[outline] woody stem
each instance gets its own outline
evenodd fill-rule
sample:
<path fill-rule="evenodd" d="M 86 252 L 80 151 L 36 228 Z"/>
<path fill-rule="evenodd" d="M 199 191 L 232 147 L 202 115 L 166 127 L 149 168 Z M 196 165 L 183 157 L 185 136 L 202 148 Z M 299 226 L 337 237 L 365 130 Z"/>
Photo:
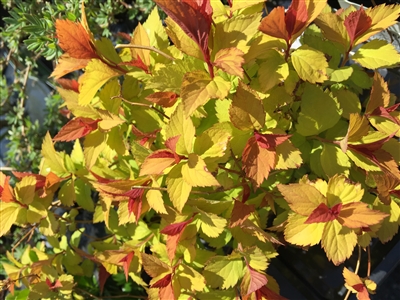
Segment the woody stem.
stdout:
<path fill-rule="evenodd" d="M 114 47 L 117 49 L 122 48 L 132 48 L 148 50 L 153 51 L 167 58 L 168 59 L 173 60 L 171 61 L 175 60 L 173 57 L 163 52 L 162 51 L 151 46 L 147 46 L 130 44 L 118 44 Z"/>

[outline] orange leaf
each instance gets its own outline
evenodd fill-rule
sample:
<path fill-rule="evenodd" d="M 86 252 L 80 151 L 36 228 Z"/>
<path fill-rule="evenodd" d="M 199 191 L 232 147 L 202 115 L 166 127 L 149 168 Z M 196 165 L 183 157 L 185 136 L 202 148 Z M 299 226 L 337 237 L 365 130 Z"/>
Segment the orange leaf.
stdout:
<path fill-rule="evenodd" d="M 176 93 L 172 92 L 156 92 L 146 97 L 145 99 L 151 102 L 159 105 L 165 107 L 171 107 L 176 103 L 178 96 Z"/>
<path fill-rule="evenodd" d="M 256 186 L 260 186 L 264 179 L 267 179 L 270 171 L 275 165 L 276 157 L 275 151 L 271 151 L 265 148 L 260 146 L 255 136 L 253 136 L 248 140 L 246 145 L 243 151 L 242 157 L 243 169 L 248 177 L 254 182 Z"/>
<path fill-rule="evenodd" d="M 81 23 L 76 23 L 69 20 L 64 20 L 56 19 L 56 33 L 59 40 L 59 44 L 62 50 L 69 54 L 71 58 L 84 59 L 98 58 L 95 49 L 92 44 L 88 33 L 82 25 Z"/>
<path fill-rule="evenodd" d="M 245 61 L 243 57 L 244 53 L 240 50 L 236 48 L 232 47 L 233 48 L 228 48 L 219 50 L 215 56 L 214 65 L 229 74 L 238 76 L 243 79 L 243 70 L 242 66 Z"/>
<path fill-rule="evenodd" d="M 400 180 L 394 176 L 387 174 L 372 174 L 377 186 L 378 196 L 381 201 L 386 205 L 389 205 L 391 201 L 391 194 L 393 194 L 400 198 L 400 190 L 395 190 L 395 189 L 399 184 L 400 186 Z"/>
<path fill-rule="evenodd" d="M 165 149 L 163 150 L 158 150 L 154 152 L 147 157 L 145 159 L 141 166 L 139 176 L 148 175 L 157 175 L 162 174 L 165 169 L 169 167 L 175 163 L 177 163 L 175 158 L 176 154 L 169 150 Z"/>
<path fill-rule="evenodd" d="M 262 32 L 266 34 L 274 37 L 283 39 L 287 41 L 289 40 L 288 32 L 287 31 L 285 21 L 285 8 L 280 6 L 275 8 L 264 18 L 263 18 L 258 29 Z"/>
<path fill-rule="evenodd" d="M 245 220 L 249 217 L 251 213 L 255 211 L 255 209 L 254 205 L 247 205 L 243 203 L 240 201 L 235 201 L 233 210 L 232 211 L 230 222 L 230 227 L 234 227 L 240 225 L 242 225 Z"/>
<path fill-rule="evenodd" d="M 53 141 L 72 141 L 78 139 L 87 135 L 93 131 L 97 129 L 97 125 L 100 120 L 93 120 L 89 118 L 77 117 L 70 121 L 65 125 L 61 129 L 57 135 L 53 139 Z"/>
<path fill-rule="evenodd" d="M 91 59 L 85 59 L 81 58 L 81 59 L 71 57 L 68 53 L 65 53 L 59 58 L 58 63 L 53 71 L 50 76 L 50 77 L 54 77 L 57 79 L 65 75 L 74 71 L 82 69 L 86 67 L 90 60 Z"/>
<path fill-rule="evenodd" d="M 368 208 L 368 204 L 361 202 L 355 202 L 344 205 L 343 206 L 337 218 L 338 222 L 344 226 L 350 228 L 359 228 L 366 227 L 377 224 L 390 215 L 377 210 L 373 210 Z"/>
<path fill-rule="evenodd" d="M 7 175 L 4 179 L 4 181 L 0 187 L 0 198 L 2 202 L 11 202 L 15 201 L 15 197 L 13 191 L 13 190 L 9 182 L 10 177 L 8 176 Z M 1 174 L 3 174 L 2 172 Z"/>
<path fill-rule="evenodd" d="M 61 79 L 56 80 L 57 83 L 61 85 L 61 87 L 67 90 L 71 90 L 77 92 L 75 93 L 79 93 L 79 84 L 77 80 L 73 79 L 59 78 Z"/>
<path fill-rule="evenodd" d="M 374 75 L 373 81 L 373 85 L 371 91 L 369 100 L 366 109 L 366 113 L 368 114 L 373 112 L 376 108 L 381 107 L 386 107 L 389 105 L 390 99 L 390 91 L 389 91 L 387 82 L 385 82 L 383 77 L 381 76 L 379 72 L 376 71 Z"/>

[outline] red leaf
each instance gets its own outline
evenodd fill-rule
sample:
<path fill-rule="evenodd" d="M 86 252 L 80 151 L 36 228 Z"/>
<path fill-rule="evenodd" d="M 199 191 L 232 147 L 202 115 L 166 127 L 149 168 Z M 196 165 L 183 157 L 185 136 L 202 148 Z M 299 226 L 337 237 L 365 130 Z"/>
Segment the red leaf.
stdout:
<path fill-rule="evenodd" d="M 261 134 L 255 131 L 254 135 L 259 146 L 262 148 L 266 149 L 275 150 L 276 146 L 280 145 L 291 137 L 291 135 L 287 135 L 269 134 Z"/>
<path fill-rule="evenodd" d="M 249 217 L 251 213 L 255 211 L 255 209 L 254 205 L 247 205 L 243 203 L 240 201 L 235 201 L 233 210 L 232 211 L 230 222 L 230 227 L 234 227 L 240 225 L 242 225 L 245 220 Z"/>
<path fill-rule="evenodd" d="M 258 290 L 264 286 L 268 283 L 268 280 L 266 276 L 256 271 L 249 266 L 248 267 L 248 268 L 250 276 L 250 282 L 247 290 L 245 295 L 248 295 Z"/>
<path fill-rule="evenodd" d="M 352 47 L 355 40 L 361 36 L 370 28 L 372 21 L 372 20 L 365 12 L 362 6 L 361 6 L 359 10 L 352 12 L 346 17 L 344 21 L 344 25 L 346 28 L 350 38 L 351 46 Z"/>
<path fill-rule="evenodd" d="M 53 284 L 49 279 L 50 278 L 46 278 L 46 283 L 51 291 L 52 290 L 62 287 L 63 287 L 63 286 L 58 278 Z"/>
<path fill-rule="evenodd" d="M 399 120 L 391 115 L 390 116 L 390 112 L 391 112 L 397 109 L 397 108 L 400 104 L 400 103 L 397 104 L 389 108 L 385 108 L 381 106 L 374 109 L 374 111 L 369 115 L 374 116 L 380 116 L 388 119 L 397 124 L 400 124 Z M 394 109 L 391 108 L 394 107 Z"/>
<path fill-rule="evenodd" d="M 70 121 L 65 125 L 61 129 L 57 135 L 52 139 L 55 141 L 72 141 L 80 138 L 85 136 L 93 131 L 97 129 L 97 124 L 101 119 L 95 120 L 89 118 L 77 117 Z"/>
<path fill-rule="evenodd" d="M 132 126 L 132 133 L 136 135 L 139 139 L 140 138 L 139 144 L 143 146 L 144 144 L 145 146 L 146 142 L 152 143 L 152 140 L 156 138 L 157 137 L 157 133 L 161 131 L 161 129 L 157 129 L 151 132 L 147 133 L 145 133 L 143 132 L 133 125 Z"/>
<path fill-rule="evenodd" d="M 136 224 L 138 224 L 138 221 L 140 217 L 142 208 L 142 199 L 141 197 L 139 198 L 129 198 L 128 207 L 129 215 L 134 214 L 136 219 Z"/>
<path fill-rule="evenodd" d="M 120 260 L 120 262 L 123 262 L 123 267 L 126 279 L 126 282 L 128 282 L 129 270 L 130 265 L 132 260 L 134 256 L 134 251 L 133 251 L 129 253 L 126 256 Z"/>
<path fill-rule="evenodd" d="M 340 212 L 342 205 L 341 203 L 338 204 L 330 208 L 325 204 L 321 203 L 318 207 L 313 210 L 315 211 L 313 211 L 305 222 L 305 224 L 320 223 L 325 223 L 331 221 L 333 221 Z"/>
<path fill-rule="evenodd" d="M 131 41 L 131 35 L 127 34 L 129 33 L 122 32 L 118 32 L 117 35 L 123 39 L 129 42 Z"/>
<path fill-rule="evenodd" d="M 20 180 L 25 177 L 30 176 L 32 176 L 36 178 L 36 190 L 41 188 L 44 187 L 46 181 L 46 177 L 42 175 L 30 173 L 28 172 L 22 172 L 12 171 L 13 175 L 19 180 Z"/>
<path fill-rule="evenodd" d="M 160 231 L 163 235 L 164 234 L 168 235 L 166 245 L 169 259 L 172 261 L 175 255 L 176 249 L 182 234 L 187 225 L 192 222 L 193 218 L 190 218 L 189 220 L 182 222 L 174 224 L 167 225 L 164 229 Z"/>
<path fill-rule="evenodd" d="M 171 283 L 172 279 L 172 274 L 170 273 L 164 277 L 153 284 L 152 283 L 151 288 L 164 288 L 168 286 Z"/>
<path fill-rule="evenodd" d="M 188 224 L 192 222 L 193 218 L 190 218 L 189 220 L 182 222 L 168 225 L 161 230 L 160 233 L 165 234 L 171 236 L 179 234 L 183 231 Z"/>
<path fill-rule="evenodd" d="M 75 93 L 79 93 L 79 84 L 77 80 L 73 79 L 60 78 L 56 80 L 57 83 L 61 85 L 61 87 L 67 90 L 71 90 L 77 92 Z"/>
<path fill-rule="evenodd" d="M 172 137 L 171 137 L 165 141 L 165 144 L 167 148 L 171 150 L 171 151 L 175 153 L 176 151 L 176 145 L 179 140 L 180 136 L 180 135 Z"/>
<path fill-rule="evenodd" d="M 304 0 L 293 0 L 286 13 L 285 18 L 286 29 L 287 31 L 289 40 L 291 39 L 293 35 L 297 33 L 306 25 L 308 18 L 308 14 L 307 7 Z"/>
<path fill-rule="evenodd" d="M 104 288 L 104 286 L 108 278 L 111 274 L 105 269 L 103 265 L 100 265 L 99 268 L 99 279 L 100 295 L 102 295 Z"/>
<path fill-rule="evenodd" d="M 89 172 L 96 178 L 99 183 L 103 183 L 107 184 L 108 183 L 117 181 L 119 180 L 104 178 L 96 174 L 92 171 Z"/>
<path fill-rule="evenodd" d="M 265 297 L 266 299 L 271 300 L 286 300 L 288 299 L 278 294 L 267 287 L 265 286 L 264 286 L 259 290 L 261 295 Z"/>
<path fill-rule="evenodd" d="M 163 0 L 155 0 L 156 4 L 161 7 L 164 12 L 179 25 L 186 34 L 198 44 L 204 56 L 205 62 L 210 63 L 210 53 L 208 47 L 209 37 L 212 21 L 212 15 L 213 11 L 209 0 L 183 0 L 179 1 Z"/>
<path fill-rule="evenodd" d="M 89 35 L 81 23 L 76 23 L 69 20 L 64 20 L 56 19 L 56 33 L 59 40 L 59 45 L 61 49 L 68 53 L 70 57 L 80 59 L 86 59 L 97 58 L 98 56 L 91 42 Z"/>
<path fill-rule="evenodd" d="M 141 56 L 137 56 L 137 58 L 130 61 L 124 62 L 119 63 L 118 65 L 122 65 L 131 66 L 139 68 L 144 71 L 148 74 L 150 73 L 148 68 L 145 64 L 140 57 Z"/>
<path fill-rule="evenodd" d="M 356 145 L 352 144 L 348 144 L 348 148 L 356 150 L 362 152 L 366 154 L 370 154 L 370 153 L 380 149 L 383 145 L 383 144 L 391 139 L 394 135 L 394 133 L 387 137 L 383 138 L 382 139 L 371 143 L 365 144 L 358 144 Z"/>
<path fill-rule="evenodd" d="M 151 102 L 159 105 L 165 107 L 171 107 L 176 103 L 178 96 L 176 93 L 172 92 L 156 92 L 146 97 L 145 99 Z"/>

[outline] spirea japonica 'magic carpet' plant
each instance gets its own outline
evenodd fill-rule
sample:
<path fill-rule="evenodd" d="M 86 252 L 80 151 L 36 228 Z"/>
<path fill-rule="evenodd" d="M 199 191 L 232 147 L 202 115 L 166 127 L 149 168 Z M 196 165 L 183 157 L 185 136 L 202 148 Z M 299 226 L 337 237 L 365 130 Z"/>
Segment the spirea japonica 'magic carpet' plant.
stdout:
<path fill-rule="evenodd" d="M 56 20 L 58 43 L 64 52 L 52 74 L 60 84 L 58 90 L 72 118 L 53 138 L 48 134 L 43 142 L 40 174 L 14 172 L 18 182 L 12 187 L 8 176 L 0 173 L 1 213 L 0 235 L 5 235 L 13 225 L 39 231 L 48 240 L 35 247 L 29 245 L 19 258 L 8 252 L 9 262 L 4 267 L 9 277 L 2 285 L 12 291 L 23 284 L 29 291 L 28 299 L 81 299 L 87 296 L 79 286 L 81 278 L 96 275 L 100 295 L 110 274 L 122 273 L 145 291 L 150 299 L 280 299 L 278 282 L 268 274 L 268 264 L 277 254 L 277 247 L 323 247 L 328 260 L 343 269 L 344 285 L 360 299 L 367 299 L 376 286 L 366 275 L 339 266 L 351 256 L 355 248 L 368 249 L 372 237 L 386 243 L 397 233 L 400 222 L 400 183 L 398 142 L 400 122 L 396 99 L 377 69 L 400 67 L 400 55 L 388 41 L 368 38 L 394 24 L 400 13 L 400 5 L 384 5 L 358 10 L 352 7 L 333 12 L 324 0 L 294 0 L 288 10 L 278 6 L 262 19 L 263 1 L 230 0 L 227 7 L 217 0 L 156 0 L 157 5 L 167 14 L 164 27 L 155 8 L 144 24 L 137 26 L 126 45 L 113 45 L 109 39 L 95 39 L 88 26 L 83 6 L 81 21 Z M 92 223 L 104 224 L 106 235 L 80 248 L 80 238 L 85 232 L 75 219 L 79 211 L 93 212 Z M 74 142 L 73 150 L 69 154 L 55 151 L 54 143 Z M 76 70 L 84 70 L 78 81 L 60 78 Z M 294 49 L 292 45 L 299 37 L 302 46 Z"/>

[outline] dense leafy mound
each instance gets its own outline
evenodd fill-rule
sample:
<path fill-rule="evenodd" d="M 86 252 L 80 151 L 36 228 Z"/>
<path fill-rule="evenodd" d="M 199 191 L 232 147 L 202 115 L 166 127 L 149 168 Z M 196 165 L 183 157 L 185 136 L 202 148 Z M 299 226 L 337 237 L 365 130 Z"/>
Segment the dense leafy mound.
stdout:
<path fill-rule="evenodd" d="M 13 173 L 20 180 L 12 188 L 6 175 L 0 174 L 1 210 L 0 236 L 6 234 L 13 224 L 39 230 L 48 240 L 36 247 L 29 246 L 18 260 L 9 254 L 10 264 L 3 264 L 9 277 L 6 283 L 10 291 L 23 284 L 29 288 L 28 299 L 69 298 L 81 299 L 86 293 L 79 285 L 83 277 L 92 278 L 95 270 L 100 294 L 109 274 L 124 273 L 152 299 L 280 299 L 278 283 L 267 274 L 269 261 L 277 255 L 276 248 L 280 245 L 312 246 L 320 243 L 330 261 L 338 266 L 351 256 L 355 247 L 368 248 L 372 237 L 387 242 L 397 233 L 400 222 L 399 189 L 400 181 L 398 143 L 400 121 L 395 100 L 377 69 L 400 66 L 400 55 L 390 43 L 382 40 L 368 41 L 370 37 L 394 24 L 400 13 L 400 5 L 383 5 L 365 10 L 350 8 L 333 13 L 324 1 L 295 0 L 286 12 L 282 7 L 275 8 L 262 20 L 263 1 L 229 1 L 229 8 L 218 1 L 200 0 L 156 0 L 157 5 L 168 15 L 164 27 L 155 8 L 144 24 L 136 26 L 129 44 L 115 46 L 107 39 L 96 40 L 89 29 L 83 7 L 80 23 L 57 19 L 56 28 L 60 46 L 64 52 L 52 76 L 59 78 L 76 70 L 85 70 L 78 80 L 62 79 L 58 90 L 73 118 L 53 138 L 48 134 L 43 142 L 41 174 Z M 103 223 L 108 234 L 82 247 L 80 237 L 87 234 L 76 219 L 80 209 L 94 213 L 90 223 Z M 345 268 L 343 272 L 347 288 L 365 300 L 375 288 L 374 283 Z M 56 152 L 53 142 L 74 142 L 72 153 Z M 367 90 L 369 96 L 365 106 L 360 100 Z M 292 47 L 299 37 L 302 45 L 298 48 Z M 357 64 L 347 65 L 350 58 Z"/>

